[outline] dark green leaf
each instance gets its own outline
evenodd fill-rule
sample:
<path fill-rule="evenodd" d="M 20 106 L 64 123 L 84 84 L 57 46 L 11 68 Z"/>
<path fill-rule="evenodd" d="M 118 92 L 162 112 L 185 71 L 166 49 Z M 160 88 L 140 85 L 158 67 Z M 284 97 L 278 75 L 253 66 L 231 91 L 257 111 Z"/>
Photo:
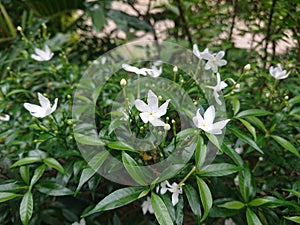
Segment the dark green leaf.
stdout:
<path fill-rule="evenodd" d="M 285 219 L 292 221 L 298 224 L 300 224 L 300 216 L 296 216 L 290 217 L 284 216 Z"/>
<path fill-rule="evenodd" d="M 196 166 L 197 170 L 200 170 L 202 167 L 205 161 L 207 152 L 207 147 L 204 143 L 203 138 L 199 135 L 197 144 L 196 148 L 195 155 Z"/>
<path fill-rule="evenodd" d="M 33 210 L 33 200 L 32 193 L 29 191 L 24 194 L 24 195 L 21 202 L 19 212 L 20 214 L 20 218 L 23 224 L 24 225 L 28 225 L 30 220 L 32 216 Z"/>
<path fill-rule="evenodd" d="M 160 197 L 153 192 L 152 191 L 151 198 L 151 203 L 154 210 L 154 213 L 157 220 L 160 225 L 173 225 L 173 223 L 167 208 L 165 204 Z"/>
<path fill-rule="evenodd" d="M 241 209 L 246 205 L 242 202 L 238 201 L 231 201 L 217 206 L 220 207 L 228 209 L 232 209 L 236 210 Z"/>
<path fill-rule="evenodd" d="M 248 109 L 250 110 L 246 110 L 241 112 L 237 114 L 236 118 L 243 118 L 251 116 L 260 116 L 271 115 L 272 113 L 268 111 L 259 109 Z"/>
<path fill-rule="evenodd" d="M 40 165 L 42 166 L 37 167 L 34 172 L 33 177 L 31 179 L 30 184 L 30 188 L 32 188 L 35 183 L 40 179 L 44 172 L 46 167 L 45 165 Z"/>
<path fill-rule="evenodd" d="M 212 196 L 209 187 L 207 185 L 201 178 L 197 177 L 197 182 L 199 190 L 201 202 L 202 202 L 203 210 L 204 210 L 203 215 L 201 221 L 202 223 L 205 220 L 208 215 L 210 210 L 212 206 Z"/>
<path fill-rule="evenodd" d="M 112 142 L 108 144 L 108 147 L 112 149 L 119 150 L 129 151 L 137 153 L 141 153 L 140 151 L 136 150 L 132 147 L 129 145 L 125 143 L 120 141 L 115 141 L 117 142 Z"/>
<path fill-rule="evenodd" d="M 25 157 L 27 158 L 23 158 L 14 163 L 11 167 L 12 168 L 25 165 L 32 164 L 38 162 L 42 162 L 42 158 L 38 157 Z"/>
<path fill-rule="evenodd" d="M 256 140 L 256 131 L 254 127 L 247 121 L 243 119 L 240 118 L 238 119 L 241 123 L 242 121 L 242 123 L 252 135 L 254 139 L 255 142 Z"/>
<path fill-rule="evenodd" d="M 53 182 L 47 181 L 45 182 L 41 182 L 35 186 L 40 192 L 50 196 L 63 196 L 72 195 L 73 193 L 73 191 L 60 184 Z"/>
<path fill-rule="evenodd" d="M 22 196 L 22 195 L 14 193 L 6 192 L 0 192 L 0 203 L 13 199 L 17 197 Z"/>
<path fill-rule="evenodd" d="M 57 170 L 61 173 L 63 174 L 65 173 L 64 169 L 61 165 L 56 159 L 52 158 L 46 158 L 44 159 L 43 160 L 43 161 L 46 165 L 51 167 Z"/>
<path fill-rule="evenodd" d="M 248 225 L 262 225 L 261 221 L 259 219 L 255 213 L 249 208 L 247 208 L 246 212 L 246 216 Z"/>
<path fill-rule="evenodd" d="M 298 151 L 294 146 L 294 145 L 285 139 L 279 136 L 273 135 L 270 136 L 279 144 L 284 148 L 289 151 L 295 155 L 299 158 L 300 158 L 300 155 Z"/>
<path fill-rule="evenodd" d="M 191 186 L 188 184 L 187 184 L 183 186 L 184 192 L 186 196 L 190 207 L 194 215 L 196 215 L 199 220 L 200 220 L 201 216 L 201 211 L 200 200 L 198 196 L 199 196 L 195 189 Z"/>
<path fill-rule="evenodd" d="M 113 192 L 100 201 L 94 208 L 83 215 L 83 217 L 85 217 L 98 212 L 108 210 L 114 209 L 128 204 L 138 199 L 140 193 L 144 190 L 140 187 L 127 187 Z"/>
<path fill-rule="evenodd" d="M 239 167 L 236 166 L 232 164 L 226 163 L 220 163 L 216 164 L 211 164 L 202 169 L 198 174 L 202 176 L 211 177 L 221 176 L 225 176 L 236 172 L 239 171 Z"/>
<path fill-rule="evenodd" d="M 75 134 L 75 138 L 77 142 L 88 145 L 97 146 L 103 146 L 106 144 L 97 138 L 98 137 L 87 136 L 80 134 Z"/>

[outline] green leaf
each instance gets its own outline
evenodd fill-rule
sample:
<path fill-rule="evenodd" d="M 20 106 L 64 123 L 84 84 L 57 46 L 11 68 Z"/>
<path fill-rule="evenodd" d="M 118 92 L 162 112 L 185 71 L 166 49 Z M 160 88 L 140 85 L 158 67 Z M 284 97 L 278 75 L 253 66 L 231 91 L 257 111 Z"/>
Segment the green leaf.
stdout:
<path fill-rule="evenodd" d="M 263 152 L 254 141 L 242 132 L 236 128 L 232 127 L 228 127 L 227 129 L 231 132 L 237 137 L 239 138 L 244 142 L 248 144 L 262 154 L 264 154 Z"/>
<path fill-rule="evenodd" d="M 129 174 L 137 183 L 141 185 L 146 186 L 147 184 L 146 179 L 150 176 L 147 176 L 147 172 L 148 172 L 146 168 L 138 165 L 132 157 L 125 152 L 123 150 L 122 154 L 122 158 L 123 164 Z"/>
<path fill-rule="evenodd" d="M 233 98 L 231 101 L 232 106 L 233 114 L 236 115 L 240 109 L 240 102 L 238 98 Z"/>
<path fill-rule="evenodd" d="M 294 145 L 285 139 L 279 136 L 273 135 L 270 136 L 279 144 L 284 148 L 289 151 L 295 155 L 299 158 L 300 158 L 300 155 L 298 151 L 294 146 Z"/>
<path fill-rule="evenodd" d="M 40 192 L 45 194 L 49 196 L 62 196 L 73 195 L 73 191 L 67 188 L 63 185 L 56 183 L 53 181 L 43 181 L 45 182 L 41 182 L 35 186 Z"/>
<path fill-rule="evenodd" d="M 300 96 L 297 96 L 293 97 L 293 98 L 289 100 L 289 104 L 293 105 L 299 103 L 300 103 Z"/>
<path fill-rule="evenodd" d="M 18 90 L 13 90 L 6 95 L 6 97 L 8 97 L 15 94 L 24 93 L 30 93 L 30 91 L 25 89 L 16 89 Z"/>
<path fill-rule="evenodd" d="M 44 159 L 43 160 L 43 161 L 46 165 L 51 167 L 55 169 L 61 173 L 63 174 L 65 173 L 64 169 L 61 165 L 56 159 L 52 158 L 46 158 Z"/>
<path fill-rule="evenodd" d="M 136 150 L 132 147 L 129 145 L 123 142 L 119 141 L 114 141 L 116 142 L 112 142 L 108 144 L 108 147 L 112 149 L 118 150 L 127 151 L 138 153 L 142 153 L 140 151 Z"/>
<path fill-rule="evenodd" d="M 17 197 L 22 196 L 22 195 L 14 193 L 6 192 L 0 192 L 0 203 L 7 201 L 8 201 Z"/>
<path fill-rule="evenodd" d="M 175 221 L 176 225 L 182 225 L 184 216 L 183 208 L 184 206 L 183 196 L 181 195 L 178 196 L 179 199 L 178 203 L 176 205 L 176 219 Z"/>
<path fill-rule="evenodd" d="M 75 134 L 74 137 L 75 135 L 75 140 L 80 143 L 83 144 L 95 146 L 103 146 L 106 144 L 97 138 L 98 137 L 87 136 L 80 134 Z"/>
<path fill-rule="evenodd" d="M 234 161 L 234 163 L 240 167 L 242 167 L 244 163 L 241 157 L 235 150 L 230 147 L 228 147 L 223 141 L 222 148 L 227 155 L 231 157 L 230 158 Z"/>
<path fill-rule="evenodd" d="M 24 195 L 21 202 L 19 211 L 20 215 L 20 218 L 23 224 L 24 225 L 28 225 L 30 220 L 32 216 L 33 210 L 33 197 L 31 192 L 29 189 Z"/>
<path fill-rule="evenodd" d="M 172 165 L 168 166 L 165 170 L 164 169 L 158 178 L 156 179 L 156 183 L 159 183 L 165 180 L 169 179 L 173 177 L 181 171 L 186 165 L 187 164 L 174 164 L 176 165 Z"/>
<path fill-rule="evenodd" d="M 187 184 L 183 186 L 184 192 L 186 196 L 190 207 L 193 213 L 193 214 L 197 216 L 198 220 L 200 220 L 201 216 L 201 211 L 200 200 L 196 191 L 191 185 Z"/>
<path fill-rule="evenodd" d="M 236 172 L 239 171 L 239 167 L 236 166 L 232 164 L 226 163 L 219 163 L 217 164 L 211 164 L 207 166 L 200 171 L 199 172 L 198 174 L 202 176 L 210 177 L 225 176 Z"/>
<path fill-rule="evenodd" d="M 242 121 L 242 123 L 252 135 L 254 139 L 255 142 L 256 140 L 256 131 L 254 127 L 247 121 L 243 119 L 240 118 L 238 119 L 241 123 Z"/>
<path fill-rule="evenodd" d="M 216 136 L 212 134 L 208 133 L 205 133 L 205 134 L 211 143 L 212 142 L 221 152 L 222 150 L 220 146 L 220 144 Z"/>
<path fill-rule="evenodd" d="M 254 193 L 253 184 L 251 173 L 248 167 L 245 167 L 244 170 L 239 172 L 239 186 L 241 194 L 243 197 L 245 202 L 248 202 L 252 195 L 253 197 Z"/>
<path fill-rule="evenodd" d="M 262 130 L 264 132 L 266 132 L 266 128 L 263 122 L 258 118 L 254 116 L 249 117 L 245 118 L 251 123 Z"/>
<path fill-rule="evenodd" d="M 106 159 L 109 153 L 108 151 L 103 151 L 93 156 L 93 157 L 88 163 L 88 164 L 90 167 L 91 168 L 86 168 L 82 171 L 78 186 L 75 192 L 75 194 L 77 194 L 83 185 L 85 183 L 95 174 L 104 162 Z"/>
<path fill-rule="evenodd" d="M 300 216 L 298 216 L 288 217 L 284 216 L 285 219 L 292 221 L 298 224 L 300 224 Z"/>
<path fill-rule="evenodd" d="M 203 138 L 199 135 L 196 148 L 195 152 L 195 156 L 196 166 L 197 170 L 200 170 L 202 167 L 205 161 L 207 153 L 207 147 L 204 143 Z"/>
<path fill-rule="evenodd" d="M 237 114 L 236 118 L 243 118 L 251 116 L 259 116 L 272 115 L 272 113 L 268 111 L 259 109 L 248 109 L 250 110 L 246 110 L 241 112 Z"/>
<path fill-rule="evenodd" d="M 253 199 L 249 204 L 249 206 L 254 206 L 252 207 L 260 206 L 273 201 L 273 199 L 269 198 L 255 198 L 257 199 Z"/>
<path fill-rule="evenodd" d="M 155 216 L 157 220 L 160 225 L 173 225 L 173 223 L 171 217 L 165 204 L 161 198 L 153 192 L 152 191 L 151 198 L 151 202 L 154 212 Z"/>
<path fill-rule="evenodd" d="M 261 221 L 259 219 L 255 213 L 249 208 L 247 208 L 246 212 L 246 216 L 248 225 L 262 225 Z"/>
<path fill-rule="evenodd" d="M 242 202 L 238 201 L 231 201 L 217 206 L 220 207 L 228 209 L 232 209 L 236 210 L 241 209 L 246 205 Z"/>
<path fill-rule="evenodd" d="M 138 199 L 139 196 L 143 190 L 141 187 L 127 187 L 113 192 L 100 201 L 93 209 L 86 213 L 81 216 L 85 217 L 95 213 L 102 211 L 114 209 L 128 204 Z"/>
<path fill-rule="evenodd" d="M 25 165 L 32 164 L 38 162 L 42 162 L 42 158 L 38 157 L 25 157 L 27 158 L 23 158 L 14 163 L 11 167 L 12 168 Z"/>
<path fill-rule="evenodd" d="M 20 169 L 19 167 L 21 177 L 26 184 L 29 184 L 30 176 L 29 166 L 20 166 Z"/>
<path fill-rule="evenodd" d="M 39 180 L 44 173 L 46 166 L 44 165 L 42 165 L 40 166 L 35 169 L 33 177 L 31 178 L 30 185 L 30 189 L 32 188 L 35 183 Z"/>
<path fill-rule="evenodd" d="M 205 220 L 208 215 L 210 210 L 212 206 L 212 196 L 209 187 L 207 185 L 201 178 L 197 177 L 197 182 L 199 190 L 201 202 L 202 202 L 203 210 L 204 210 L 203 215 L 201 221 L 202 223 Z"/>

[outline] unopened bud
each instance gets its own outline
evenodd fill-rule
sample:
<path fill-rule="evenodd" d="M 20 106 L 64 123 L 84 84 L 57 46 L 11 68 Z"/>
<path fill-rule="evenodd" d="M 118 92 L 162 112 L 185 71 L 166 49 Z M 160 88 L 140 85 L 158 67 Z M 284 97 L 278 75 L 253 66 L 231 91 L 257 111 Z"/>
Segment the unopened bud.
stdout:
<path fill-rule="evenodd" d="M 21 31 L 22 29 L 22 27 L 21 26 L 17 26 L 17 31 Z"/>
<path fill-rule="evenodd" d="M 167 131 L 169 131 L 171 128 L 169 124 L 165 124 L 164 126 L 164 130 Z"/>
<path fill-rule="evenodd" d="M 173 67 L 173 71 L 174 73 L 178 72 L 178 67 L 176 66 Z"/>
<path fill-rule="evenodd" d="M 248 64 L 244 66 L 244 71 L 249 71 L 251 69 L 251 65 L 249 64 Z"/>
<path fill-rule="evenodd" d="M 162 96 L 158 96 L 158 100 L 161 101 L 162 101 Z"/>
<path fill-rule="evenodd" d="M 124 87 L 127 85 L 127 82 L 123 77 L 120 82 L 120 84 L 123 88 Z"/>

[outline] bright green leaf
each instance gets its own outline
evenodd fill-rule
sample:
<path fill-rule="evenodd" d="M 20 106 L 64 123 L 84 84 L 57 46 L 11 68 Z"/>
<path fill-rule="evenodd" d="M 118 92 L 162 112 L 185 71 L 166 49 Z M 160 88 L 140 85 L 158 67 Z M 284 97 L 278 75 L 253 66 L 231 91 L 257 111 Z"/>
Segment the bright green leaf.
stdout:
<path fill-rule="evenodd" d="M 256 129 L 247 121 L 243 119 L 240 118 L 238 119 L 241 123 L 242 121 L 242 123 L 252 135 L 254 139 L 255 142 L 256 140 Z"/>
<path fill-rule="evenodd" d="M 217 164 L 212 164 L 208 165 L 200 171 L 199 172 L 198 174 L 202 176 L 210 177 L 225 176 L 236 172 L 239 171 L 239 167 L 236 166 L 232 164 L 226 163 L 219 163 Z"/>
<path fill-rule="evenodd" d="M 75 134 L 75 140 L 79 143 L 88 145 L 97 146 L 103 146 L 106 144 L 97 138 L 98 137 L 87 136 L 80 134 Z"/>
<path fill-rule="evenodd" d="M 63 174 L 65 173 L 64 169 L 61 165 L 56 159 L 52 158 L 46 158 L 44 159 L 43 160 L 43 161 L 46 165 L 51 167 L 55 169 L 61 173 Z"/>
<path fill-rule="evenodd" d="M 42 160 L 42 158 L 38 157 L 25 157 L 27 158 L 23 158 L 14 163 L 11 167 L 12 168 L 25 165 L 32 164 L 37 162 L 41 162 Z"/>
<path fill-rule="evenodd" d="M 8 201 L 17 197 L 22 196 L 22 195 L 14 193 L 6 192 L 0 192 L 0 203 L 7 201 Z"/>
<path fill-rule="evenodd" d="M 241 112 L 237 114 L 236 118 L 243 118 L 251 116 L 260 116 L 271 115 L 272 113 L 268 111 L 259 109 L 248 109 L 250 110 L 246 110 Z"/>
<path fill-rule="evenodd" d="M 207 151 L 207 147 L 204 143 L 203 138 L 199 135 L 197 144 L 196 148 L 195 155 L 196 166 L 197 170 L 200 170 L 204 163 L 206 158 Z"/>
<path fill-rule="evenodd" d="M 220 207 L 228 209 L 232 209 L 236 210 L 241 209 L 246 205 L 242 202 L 238 201 L 231 201 L 217 206 Z"/>
<path fill-rule="evenodd" d="M 196 215 L 199 220 L 201 217 L 201 211 L 200 200 L 198 196 L 199 196 L 195 189 L 191 186 L 189 184 L 185 184 L 183 187 L 185 195 L 186 195 L 189 205 L 194 215 Z"/>
<path fill-rule="evenodd" d="M 137 153 L 140 153 L 140 151 L 134 149 L 134 148 L 127 144 L 123 142 L 119 141 L 114 141 L 116 142 L 112 142 L 108 144 L 108 147 L 112 149 L 118 150 L 129 151 Z"/>
<path fill-rule="evenodd" d="M 298 224 L 300 224 L 300 216 L 298 216 L 288 217 L 284 216 L 285 219 L 292 221 Z"/>
<path fill-rule="evenodd" d="M 285 139 L 279 136 L 273 135 L 270 136 L 279 144 L 284 148 L 289 151 L 295 155 L 299 158 L 300 158 L 300 155 L 298 151 L 294 146 L 294 145 Z"/>
<path fill-rule="evenodd" d="M 261 221 L 259 219 L 255 213 L 249 208 L 247 208 L 246 212 L 246 216 L 248 225 L 262 225 Z"/>
<path fill-rule="evenodd" d="M 46 166 L 44 165 L 40 165 L 42 166 L 37 167 L 34 172 L 33 177 L 31 179 L 30 184 L 30 188 L 32 188 L 35 183 L 39 180 L 44 173 Z"/>

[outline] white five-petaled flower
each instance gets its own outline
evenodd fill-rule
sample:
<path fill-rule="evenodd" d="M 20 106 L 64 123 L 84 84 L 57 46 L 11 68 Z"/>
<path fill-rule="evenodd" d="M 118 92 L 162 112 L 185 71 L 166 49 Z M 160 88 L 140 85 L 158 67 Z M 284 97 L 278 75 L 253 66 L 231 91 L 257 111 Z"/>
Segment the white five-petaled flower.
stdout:
<path fill-rule="evenodd" d="M 227 64 L 227 61 L 221 58 L 223 58 L 225 54 L 224 50 L 217 53 L 214 53 L 212 54 L 207 51 L 208 52 L 203 52 L 201 55 L 203 59 L 207 60 L 207 62 L 205 66 L 205 70 L 209 70 L 210 69 L 215 73 L 219 72 L 218 71 L 218 67 L 223 66 Z"/>
<path fill-rule="evenodd" d="M 155 213 L 154 212 L 151 202 L 151 200 L 148 196 L 147 199 L 147 200 L 143 202 L 141 207 L 142 207 L 143 214 L 145 215 L 147 212 L 147 211 L 151 214 Z"/>
<path fill-rule="evenodd" d="M 172 193 L 172 205 L 174 206 L 178 203 L 179 199 L 179 194 L 182 194 L 182 186 L 185 184 L 181 184 L 179 187 L 178 184 L 176 182 L 172 183 L 172 186 L 167 180 L 160 183 L 161 188 L 158 187 L 160 186 L 157 186 L 156 191 L 157 193 L 164 194 L 168 191 Z"/>
<path fill-rule="evenodd" d="M 160 121 L 160 117 L 166 114 L 168 105 L 170 100 L 169 98 L 164 104 L 162 104 L 159 108 L 158 105 L 158 98 L 150 89 L 148 92 L 148 96 L 147 100 L 148 104 L 139 99 L 135 100 L 135 105 L 137 109 L 141 112 L 140 116 L 143 122 L 146 123 L 150 122 L 153 126 L 164 126 L 165 124 L 161 119 Z"/>
<path fill-rule="evenodd" d="M 37 61 L 48 61 L 52 58 L 54 54 L 53 54 L 48 46 L 49 45 L 45 45 L 45 50 L 44 50 L 37 48 L 34 49 L 35 53 L 36 54 L 31 54 L 31 58 L 32 58 Z"/>
<path fill-rule="evenodd" d="M 72 223 L 71 225 L 86 225 L 86 222 L 84 218 L 82 218 L 79 223 L 77 222 Z"/>
<path fill-rule="evenodd" d="M 203 53 L 204 55 L 208 53 L 208 55 L 209 53 L 210 55 L 209 50 L 208 48 L 205 48 L 205 50 L 203 52 L 199 51 L 197 44 L 194 44 L 193 47 L 193 54 L 200 59 L 204 58 L 203 57 Z"/>
<path fill-rule="evenodd" d="M 287 72 L 287 71 L 282 69 L 281 64 L 278 64 L 277 67 L 275 67 L 271 66 L 269 69 L 270 75 L 276 79 L 284 79 L 288 77 L 290 73 L 291 72 Z"/>
<path fill-rule="evenodd" d="M 57 107 L 58 99 L 56 98 L 52 107 L 51 107 L 49 99 L 43 96 L 42 94 L 38 93 L 38 97 L 40 105 L 41 106 L 29 103 L 24 103 L 24 107 L 29 111 L 31 115 L 35 117 L 42 118 L 47 116 L 51 114 L 55 111 Z"/>
<path fill-rule="evenodd" d="M 0 114 L 0 120 L 2 121 L 6 121 L 6 122 L 10 120 L 10 115 L 6 114 Z"/>
<path fill-rule="evenodd" d="M 217 92 L 219 92 L 223 89 L 228 86 L 224 81 L 221 81 L 220 75 L 221 74 L 217 73 L 217 82 L 216 86 L 213 87 L 213 91 L 214 97 L 216 102 L 220 105 L 222 104 L 219 98 L 219 93 Z"/>
<path fill-rule="evenodd" d="M 205 112 L 203 118 L 200 114 L 200 109 L 198 109 L 195 117 L 193 117 L 193 121 L 196 127 L 201 129 L 208 133 L 213 134 L 222 134 L 222 130 L 230 120 L 228 119 L 224 120 L 214 123 L 213 122 L 215 118 L 215 109 L 213 105 L 211 105 Z"/>

